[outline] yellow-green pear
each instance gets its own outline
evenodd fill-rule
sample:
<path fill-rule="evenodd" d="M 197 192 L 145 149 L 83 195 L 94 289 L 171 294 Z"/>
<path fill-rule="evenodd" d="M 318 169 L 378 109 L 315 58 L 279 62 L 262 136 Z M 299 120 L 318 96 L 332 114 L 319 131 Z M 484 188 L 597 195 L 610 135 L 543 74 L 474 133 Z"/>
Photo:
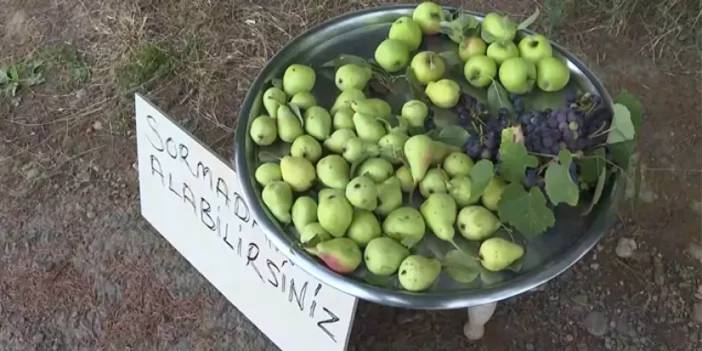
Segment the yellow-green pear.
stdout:
<path fill-rule="evenodd" d="M 377 207 L 377 202 L 378 196 L 376 186 L 374 182 L 369 176 L 361 175 L 351 180 L 346 187 L 345 194 L 349 202 L 356 208 L 372 211 Z"/>
<path fill-rule="evenodd" d="M 302 157 L 286 156 L 281 159 L 280 167 L 282 176 L 284 181 L 289 184 L 292 189 L 297 192 L 302 192 L 311 188 L 316 178 L 315 168 L 310 161 Z"/>
<path fill-rule="evenodd" d="M 353 208 L 344 195 L 343 191 L 327 191 L 329 192 L 319 193 L 319 200 L 317 214 L 318 221 L 322 227 L 334 237 L 341 237 L 345 235 L 346 231 L 351 223 L 353 218 Z"/>
<path fill-rule="evenodd" d="M 277 138 L 277 127 L 276 120 L 268 116 L 263 115 L 256 118 L 252 121 L 250 129 L 250 135 L 254 142 L 258 145 L 266 146 L 267 145 L 271 145 Z"/>
<path fill-rule="evenodd" d="M 421 28 L 411 17 L 403 16 L 393 22 L 388 33 L 388 38 L 391 39 L 397 40 L 405 44 L 410 51 L 417 50 L 421 44 L 423 35 Z"/>
<path fill-rule="evenodd" d="M 450 79 L 442 79 L 434 82 L 429 82 L 425 90 L 425 92 L 430 101 L 436 106 L 442 108 L 452 108 L 457 104 L 461 94 L 461 90 L 459 84 Z"/>
<path fill-rule="evenodd" d="M 288 224 L 291 220 L 291 216 L 290 212 L 293 202 L 292 190 L 288 184 L 282 181 L 273 181 L 264 187 L 262 194 L 262 198 L 263 202 L 277 220 L 284 224 Z"/>
<path fill-rule="evenodd" d="M 447 156 L 443 163 L 443 168 L 450 177 L 463 176 L 468 176 L 473 166 L 473 160 L 469 156 L 462 152 L 453 152 Z"/>
<path fill-rule="evenodd" d="M 439 260 L 418 255 L 412 255 L 405 258 L 400 265 L 398 275 L 401 286 L 408 291 L 417 292 L 425 290 L 429 288 L 435 282 L 439 275 L 441 270 L 441 264 Z"/>
<path fill-rule="evenodd" d="M 464 208 L 458 213 L 457 222 L 459 230 L 464 237 L 469 240 L 482 240 L 490 236 L 500 228 L 501 224 L 498 218 L 491 212 L 487 209 L 481 206 L 469 206 Z"/>
<path fill-rule="evenodd" d="M 349 107 L 343 107 L 336 110 L 333 117 L 332 125 L 335 130 L 344 129 L 355 129 L 355 125 L 353 123 L 353 119 L 354 111 Z"/>
<path fill-rule="evenodd" d="M 390 237 L 398 241 L 408 248 L 411 248 L 421 241 L 425 234 L 426 226 L 421 214 L 421 213 L 412 207 L 405 206 L 395 209 L 387 216 L 383 222 L 383 231 Z"/>
<path fill-rule="evenodd" d="M 376 49 L 374 56 L 376 62 L 386 71 L 390 73 L 397 72 L 406 67 L 409 61 L 410 51 L 408 47 L 403 42 L 392 39 L 387 39 L 382 42 L 379 45 Z"/>
<path fill-rule="evenodd" d="M 296 138 L 291 146 L 290 151 L 291 156 L 302 157 L 313 163 L 316 163 L 322 155 L 322 148 L 320 143 L 316 139 L 309 135 L 304 134 Z"/>
<path fill-rule="evenodd" d="M 271 87 L 265 91 L 262 99 L 264 107 L 271 118 L 277 118 L 277 114 L 278 110 L 281 105 L 286 105 L 287 100 L 287 96 L 284 91 L 280 89 L 275 87 Z"/>
<path fill-rule="evenodd" d="M 353 219 L 347 231 L 348 237 L 356 242 L 360 247 L 364 247 L 373 239 L 382 236 L 380 223 L 377 218 L 371 211 L 358 209 L 354 211 Z"/>
<path fill-rule="evenodd" d="M 442 170 L 438 168 L 431 168 L 426 174 L 426 175 L 419 185 L 419 189 L 421 194 L 426 198 L 433 194 L 438 193 L 447 193 L 447 189 L 446 184 L 448 180 L 446 173 Z"/>
<path fill-rule="evenodd" d="M 353 240 L 346 238 L 335 238 L 330 240 L 319 243 L 316 247 L 316 255 L 333 271 L 343 274 L 351 273 L 359 266 L 362 260 L 362 254 L 359 247 Z"/>
<path fill-rule="evenodd" d="M 524 248 L 518 244 L 498 237 L 485 240 L 481 245 L 479 251 L 479 256 L 483 267 L 488 270 L 494 272 L 504 270 L 524 255 Z"/>
<path fill-rule="evenodd" d="M 348 163 L 339 155 L 331 154 L 320 159 L 316 166 L 317 174 L 322 184 L 330 188 L 339 189 L 344 190 L 349 181 L 349 176 L 350 168 Z"/>
<path fill-rule="evenodd" d="M 364 93 L 361 90 L 353 88 L 349 88 L 338 95 L 330 111 L 333 115 L 337 111 L 342 108 L 350 108 L 353 103 L 357 101 L 363 100 L 366 98 Z"/>
<path fill-rule="evenodd" d="M 335 83 L 338 89 L 342 91 L 345 91 L 349 89 L 354 89 L 363 90 L 372 76 L 372 72 L 370 66 L 350 63 L 352 64 L 346 64 L 338 68 L 335 75 Z"/>
<path fill-rule="evenodd" d="M 357 137 L 354 131 L 351 129 L 342 128 L 335 131 L 331 134 L 330 138 L 324 141 L 324 146 L 329 150 L 334 153 L 339 154 L 343 153 L 346 143 L 351 139 Z"/>
<path fill-rule="evenodd" d="M 447 189 L 449 193 L 454 199 L 458 206 L 462 207 L 476 203 L 478 199 L 472 199 L 472 182 L 470 178 L 471 177 L 459 175 L 451 179 L 447 184 Z"/>
<path fill-rule="evenodd" d="M 353 120 L 356 132 L 359 138 L 369 142 L 376 143 L 387 133 L 384 124 L 376 119 L 377 118 L 370 115 L 361 114 L 357 112 L 353 115 Z"/>
<path fill-rule="evenodd" d="M 308 109 L 313 106 L 318 105 L 315 97 L 312 93 L 304 91 L 305 92 L 299 92 L 290 98 L 290 103 L 296 105 L 300 108 L 304 110 Z"/>
<path fill-rule="evenodd" d="M 378 205 L 375 212 L 382 216 L 386 216 L 391 212 L 402 205 L 402 191 L 400 181 L 397 177 L 393 176 L 378 184 L 377 185 Z"/>
<path fill-rule="evenodd" d="M 434 193 L 425 200 L 420 207 L 421 212 L 429 229 L 439 238 L 446 241 L 452 241 L 455 234 L 454 225 L 457 215 L 457 209 L 455 200 L 449 195 L 445 193 Z"/>
<path fill-rule="evenodd" d="M 304 112 L 304 122 L 305 131 L 310 135 L 321 141 L 325 141 L 329 138 L 331 131 L 331 126 L 332 122 L 330 114 L 323 108 L 319 106 L 312 106 Z"/>
<path fill-rule="evenodd" d="M 395 175 L 400 182 L 402 191 L 407 193 L 411 192 L 414 187 L 414 181 L 411 173 L 409 167 L 403 165 L 397 169 Z"/>
<path fill-rule="evenodd" d="M 304 226 L 300 234 L 300 242 L 305 246 L 315 246 L 319 243 L 328 240 L 332 238 L 330 234 L 317 222 L 313 222 Z"/>
<path fill-rule="evenodd" d="M 302 233 L 302 231 L 306 225 L 310 223 L 317 222 L 317 203 L 312 197 L 308 196 L 301 196 L 296 199 L 292 206 L 291 214 L 293 223 L 298 233 Z"/>
<path fill-rule="evenodd" d="M 277 126 L 278 134 L 281 140 L 288 143 L 292 143 L 296 138 L 304 133 L 300 119 L 297 117 L 287 105 L 282 105 L 278 107 L 277 118 Z"/>
<path fill-rule="evenodd" d="M 496 176 L 491 179 L 491 180 L 486 187 L 482 195 L 482 204 L 487 208 L 493 211 L 497 211 L 499 202 L 501 198 L 502 194 L 506 187 L 505 183 L 500 177 Z"/>
<path fill-rule="evenodd" d="M 395 273 L 402 262 L 410 253 L 409 250 L 393 239 L 386 237 L 378 237 L 371 240 L 367 245 L 364 251 L 364 260 L 366 267 L 371 273 L 382 276 L 389 276 Z"/>
<path fill-rule="evenodd" d="M 310 92 L 315 85 L 316 77 L 315 71 L 309 66 L 298 64 L 293 64 L 288 67 L 285 72 L 283 78 L 283 89 L 288 95 L 292 96 L 300 92 Z"/>
<path fill-rule="evenodd" d="M 271 162 L 261 164 L 256 170 L 255 173 L 255 179 L 260 185 L 265 186 L 273 181 L 282 181 L 282 176 L 279 164 Z"/>
<path fill-rule="evenodd" d="M 388 161 L 382 158 L 370 158 L 363 162 L 357 171 L 357 175 L 365 175 L 371 178 L 375 182 L 381 182 L 385 180 L 394 174 L 394 170 L 392 164 Z"/>

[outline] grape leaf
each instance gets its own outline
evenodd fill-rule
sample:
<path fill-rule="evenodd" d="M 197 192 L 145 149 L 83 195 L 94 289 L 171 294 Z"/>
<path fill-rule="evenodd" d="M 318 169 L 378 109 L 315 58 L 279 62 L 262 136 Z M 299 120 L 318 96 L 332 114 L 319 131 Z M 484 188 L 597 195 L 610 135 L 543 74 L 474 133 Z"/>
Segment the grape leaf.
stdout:
<path fill-rule="evenodd" d="M 500 164 L 499 173 L 504 179 L 510 182 L 521 182 L 527 168 L 529 167 L 533 168 L 539 165 L 538 159 L 534 156 L 529 154 L 525 146 L 519 143 L 508 143 L 500 145 L 499 153 L 501 162 Z"/>
<path fill-rule="evenodd" d="M 538 187 L 532 187 L 528 193 L 519 181 L 511 184 L 506 187 L 498 204 L 498 213 L 501 220 L 511 225 L 517 230 L 523 234 L 532 236 L 543 233 L 547 229 L 555 224 L 555 218 L 553 212 L 547 205 L 546 198 Z"/>
<path fill-rule="evenodd" d="M 606 180 L 607 176 L 607 171 L 603 168 L 597 180 L 597 182 L 593 196 L 592 200 L 588 208 L 582 215 L 586 215 L 590 213 L 594 208 L 601 198 Z"/>
<path fill-rule="evenodd" d="M 479 26 L 479 21 L 471 15 L 463 13 L 454 14 L 455 18 L 449 22 L 447 21 L 440 22 L 440 32 L 447 35 L 453 41 L 458 44 L 468 35 L 473 34 Z"/>
<path fill-rule="evenodd" d="M 540 11 L 538 7 L 537 7 L 533 14 L 531 15 L 519 24 L 517 28 L 518 30 L 522 30 L 526 29 L 536 21 L 540 14 Z"/>
<path fill-rule="evenodd" d="M 304 119 L 302 115 L 301 111 L 298 105 L 297 104 L 289 103 L 288 106 L 290 109 L 295 115 L 299 120 L 302 126 L 304 126 Z"/>
<path fill-rule="evenodd" d="M 635 128 L 632 121 L 630 112 L 627 107 L 622 104 L 615 103 L 613 107 L 612 129 L 610 131 L 608 135 L 607 142 L 609 144 L 615 144 L 621 142 L 633 140 L 635 136 Z"/>
<path fill-rule="evenodd" d="M 444 128 L 456 125 L 458 124 L 459 118 L 458 114 L 452 110 L 435 107 L 430 107 L 431 114 L 433 118 L 434 123 L 437 128 Z"/>
<path fill-rule="evenodd" d="M 605 160 L 606 155 L 604 148 L 597 148 L 578 161 L 580 168 L 580 176 L 583 181 L 587 183 L 593 183 L 597 181 L 600 174 L 602 170 L 606 167 Z"/>
<path fill-rule="evenodd" d="M 426 100 L 426 96 L 422 85 L 417 79 L 415 74 L 413 70 L 408 66 L 406 70 L 406 74 L 405 75 L 413 96 L 415 99 Z"/>
<path fill-rule="evenodd" d="M 290 154 L 290 150 L 291 144 L 282 142 L 278 142 L 268 146 L 259 146 L 258 160 L 261 162 L 277 162 L 285 156 Z"/>
<path fill-rule="evenodd" d="M 459 65 L 460 65 L 462 69 L 462 61 L 459 56 L 457 51 L 454 50 L 450 51 L 445 51 L 438 54 L 444 61 L 446 67 L 451 67 Z"/>
<path fill-rule="evenodd" d="M 480 275 L 481 267 L 480 263 L 475 258 L 460 250 L 455 249 L 447 253 L 443 261 L 443 264 L 448 275 L 453 279 L 461 283 L 469 283 L 475 280 Z"/>
<path fill-rule="evenodd" d="M 545 176 L 545 190 L 551 201 L 555 205 L 562 203 L 566 203 L 571 206 L 577 206 L 579 199 L 579 189 L 576 183 L 571 177 L 569 173 L 569 168 L 572 162 L 572 156 L 570 152 L 564 149 L 559 152 L 559 162 L 554 162 L 548 166 Z"/>
<path fill-rule="evenodd" d="M 352 64 L 369 65 L 369 62 L 365 59 L 361 57 L 353 55 L 346 54 L 342 54 L 336 58 L 329 61 L 321 65 L 321 67 L 325 67 L 336 68 L 340 67 L 346 64 Z"/>
<path fill-rule="evenodd" d="M 438 133 L 437 140 L 447 144 L 459 147 L 463 146 L 469 137 L 469 134 L 467 130 L 457 125 L 450 125 L 442 128 Z"/>
<path fill-rule="evenodd" d="M 474 164 L 470 171 L 471 189 L 471 197 L 469 202 L 472 203 L 478 200 L 483 193 L 488 184 L 492 179 L 494 175 L 494 167 L 491 161 L 487 160 L 481 160 Z"/>
<path fill-rule="evenodd" d="M 641 102 L 632 94 L 624 89 L 614 101 L 627 107 L 630 113 L 631 122 L 634 126 L 635 133 L 637 133 L 643 121 L 643 108 Z M 615 163 L 623 168 L 627 168 L 631 157 L 635 150 L 636 145 L 635 141 L 628 141 L 615 144 L 608 145 L 611 158 Z"/>
<path fill-rule="evenodd" d="M 487 102 L 488 108 L 490 112 L 493 116 L 497 116 L 500 109 L 503 108 L 507 109 L 510 116 L 514 115 L 515 110 L 510 100 L 507 92 L 503 86 L 495 79 L 488 88 L 487 93 Z"/>

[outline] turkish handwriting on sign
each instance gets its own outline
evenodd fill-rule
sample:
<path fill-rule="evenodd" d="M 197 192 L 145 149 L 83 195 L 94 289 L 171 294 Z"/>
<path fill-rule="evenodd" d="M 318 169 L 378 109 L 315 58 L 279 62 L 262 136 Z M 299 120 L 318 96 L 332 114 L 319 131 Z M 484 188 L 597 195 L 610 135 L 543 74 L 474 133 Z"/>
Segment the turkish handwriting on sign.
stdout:
<path fill-rule="evenodd" d="M 140 186 L 143 216 L 167 239 L 211 282 L 236 306 L 280 347 L 285 350 L 310 349 L 345 350 L 355 310 L 355 299 L 321 283 L 298 268 L 269 241 L 259 226 L 248 205 L 241 195 L 234 171 L 212 153 L 147 102 L 137 95 L 137 124 Z M 262 291 L 261 285 L 268 287 Z"/>

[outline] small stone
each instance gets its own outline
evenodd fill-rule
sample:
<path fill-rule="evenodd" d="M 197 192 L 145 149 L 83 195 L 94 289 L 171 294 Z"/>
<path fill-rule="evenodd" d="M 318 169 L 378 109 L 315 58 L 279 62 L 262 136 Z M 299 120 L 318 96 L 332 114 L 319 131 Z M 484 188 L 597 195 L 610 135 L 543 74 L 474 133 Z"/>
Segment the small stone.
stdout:
<path fill-rule="evenodd" d="M 25 174 L 25 178 L 28 180 L 31 180 L 37 178 L 40 174 L 40 170 L 35 167 L 32 167 L 27 170 Z"/>
<path fill-rule="evenodd" d="M 608 328 L 608 323 L 607 319 L 603 313 L 598 311 L 591 311 L 586 317 L 584 321 L 584 326 L 587 331 L 591 334 L 598 337 L 604 336 L 607 332 Z"/>
<path fill-rule="evenodd" d="M 586 295 L 580 294 L 582 295 L 577 295 L 572 298 L 573 302 L 574 302 L 579 305 L 584 306 L 585 306 L 589 305 L 588 301 L 588 297 Z"/>
<path fill-rule="evenodd" d="M 92 125 L 93 130 L 98 131 L 103 129 L 103 126 L 101 122 L 99 121 L 95 121 Z"/>
<path fill-rule="evenodd" d="M 690 255 L 695 259 L 696 259 L 702 263 L 702 245 L 696 244 L 697 243 L 692 243 L 688 246 L 687 250 Z"/>
<path fill-rule="evenodd" d="M 656 285 L 660 286 L 664 285 L 665 281 L 665 274 L 662 259 L 660 255 L 656 255 L 653 260 L 654 272 L 654 281 Z"/>
<path fill-rule="evenodd" d="M 697 302 L 693 307 L 693 314 L 692 316 L 694 321 L 698 323 L 702 323 L 702 302 Z"/>
<path fill-rule="evenodd" d="M 527 351 L 533 351 L 534 349 L 534 345 L 530 343 L 527 343 L 525 346 Z"/>
<path fill-rule="evenodd" d="M 594 270 L 598 270 L 600 266 L 598 263 L 592 263 L 590 266 L 590 268 Z"/>
<path fill-rule="evenodd" d="M 568 343 L 573 342 L 574 340 L 574 336 L 569 334 L 565 336 L 565 338 Z"/>
<path fill-rule="evenodd" d="M 629 258 L 633 256 L 634 252 L 637 248 L 637 245 L 634 239 L 626 238 L 620 238 L 616 247 L 615 252 L 618 257 L 623 258 Z"/>
<path fill-rule="evenodd" d="M 91 211 L 87 211 L 86 215 L 88 219 L 92 219 L 95 218 L 95 212 Z"/>
<path fill-rule="evenodd" d="M 83 99 L 86 95 L 86 91 L 84 88 L 82 89 L 77 90 L 75 94 L 77 99 Z"/>

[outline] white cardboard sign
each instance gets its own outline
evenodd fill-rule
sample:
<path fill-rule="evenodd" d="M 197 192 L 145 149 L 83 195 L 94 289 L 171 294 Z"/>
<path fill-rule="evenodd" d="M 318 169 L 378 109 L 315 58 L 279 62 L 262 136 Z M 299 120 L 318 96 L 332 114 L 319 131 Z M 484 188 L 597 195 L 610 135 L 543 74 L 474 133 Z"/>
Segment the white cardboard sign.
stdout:
<path fill-rule="evenodd" d="M 321 350 L 328 351 L 345 350 L 353 321 L 356 305 L 356 299 L 321 283 L 294 265 L 273 246 L 252 216 L 249 207 L 240 194 L 240 188 L 234 171 L 216 155 L 141 96 L 135 95 L 140 193 L 142 215 L 207 279 L 232 303 L 282 350 L 300 351 Z"/>

